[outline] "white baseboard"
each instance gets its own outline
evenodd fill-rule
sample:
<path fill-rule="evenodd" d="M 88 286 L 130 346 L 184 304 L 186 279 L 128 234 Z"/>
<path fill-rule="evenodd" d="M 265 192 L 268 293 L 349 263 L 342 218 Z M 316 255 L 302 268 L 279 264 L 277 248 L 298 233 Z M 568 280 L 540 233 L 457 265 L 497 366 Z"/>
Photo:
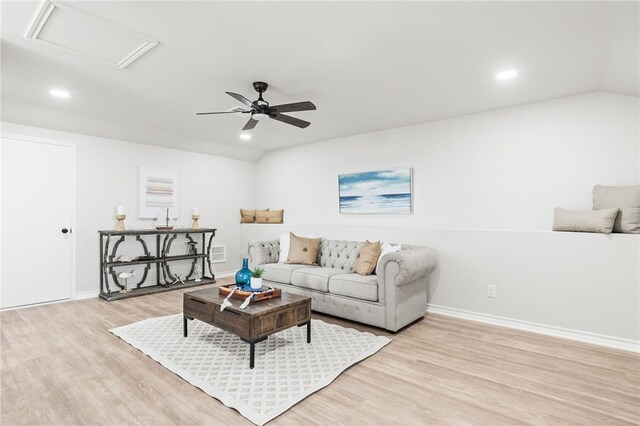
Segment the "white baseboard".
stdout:
<path fill-rule="evenodd" d="M 439 314 L 493 325 L 537 333 L 550 336 L 557 337 L 624 350 L 639 353 L 640 351 L 640 342 L 629 339 L 614 337 L 576 330 L 552 326 L 498 316 L 435 305 L 429 304 L 427 310 L 430 313 Z"/>
<path fill-rule="evenodd" d="M 93 291 L 77 292 L 70 299 L 66 299 L 48 302 L 39 303 L 21 306 L 0 309 L 0 311 L 19 309 L 50 304 L 57 303 L 66 302 L 75 300 L 79 300 L 95 298 L 99 296 L 99 290 L 95 290 Z M 215 274 L 216 278 L 220 278 L 233 277 L 237 271 L 224 271 L 222 272 L 216 272 Z"/>
<path fill-rule="evenodd" d="M 71 300 L 77 300 L 88 299 L 98 297 L 100 291 L 96 290 L 94 291 L 77 292 Z"/>
<path fill-rule="evenodd" d="M 31 304 L 19 306 L 4 308 L 0 309 L 0 311 L 5 311 L 21 309 L 34 307 L 47 305 L 67 302 L 77 300 L 88 299 L 98 297 L 99 291 L 95 291 L 81 292 L 77 293 L 73 296 L 71 298 L 52 301 Z"/>

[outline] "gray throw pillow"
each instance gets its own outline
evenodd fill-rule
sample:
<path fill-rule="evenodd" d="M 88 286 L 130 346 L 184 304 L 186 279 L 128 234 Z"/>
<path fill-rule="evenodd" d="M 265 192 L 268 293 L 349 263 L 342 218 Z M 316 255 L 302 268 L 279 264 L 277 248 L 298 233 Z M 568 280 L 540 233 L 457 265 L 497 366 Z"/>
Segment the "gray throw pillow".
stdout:
<path fill-rule="evenodd" d="M 559 208 L 555 208 L 553 228 L 554 231 L 585 232 L 601 233 L 610 234 L 613 228 L 615 220 L 619 210 L 616 208 L 612 209 L 585 211 L 576 211 Z"/>
<path fill-rule="evenodd" d="M 632 186 L 608 186 L 596 185 L 593 189 L 593 209 L 598 210 L 614 208 L 618 208 L 620 211 L 616 219 L 614 226 L 614 232 L 631 233 L 640 233 L 640 185 Z"/>

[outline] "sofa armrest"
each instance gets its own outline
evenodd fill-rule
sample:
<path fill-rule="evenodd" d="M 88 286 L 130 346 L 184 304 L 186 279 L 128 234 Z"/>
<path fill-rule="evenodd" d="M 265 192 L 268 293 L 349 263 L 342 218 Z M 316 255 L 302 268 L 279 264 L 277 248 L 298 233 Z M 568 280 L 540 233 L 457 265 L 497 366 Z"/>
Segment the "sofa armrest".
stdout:
<path fill-rule="evenodd" d="M 248 253 L 250 264 L 253 266 L 269 263 L 277 263 L 279 258 L 280 246 L 278 240 L 270 240 L 268 241 L 250 241 L 248 245 Z"/>
<path fill-rule="evenodd" d="M 385 255 L 380 262 L 378 275 L 382 277 L 386 277 L 387 264 L 396 263 L 398 270 L 393 284 L 397 286 L 402 286 L 427 276 L 434 270 L 437 265 L 437 259 L 434 250 L 424 247 L 417 247 L 413 248 L 405 249 Z"/>

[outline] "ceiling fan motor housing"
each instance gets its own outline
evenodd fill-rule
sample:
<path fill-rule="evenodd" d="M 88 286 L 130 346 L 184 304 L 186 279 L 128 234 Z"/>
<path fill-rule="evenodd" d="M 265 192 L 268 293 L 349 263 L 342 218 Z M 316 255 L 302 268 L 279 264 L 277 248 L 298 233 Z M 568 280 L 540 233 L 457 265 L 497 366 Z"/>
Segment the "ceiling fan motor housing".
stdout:
<path fill-rule="evenodd" d="M 254 89 L 259 93 L 259 97 L 254 103 L 261 108 L 259 112 L 263 112 L 266 114 L 268 114 L 267 108 L 268 110 L 269 103 L 262 98 L 262 93 L 266 91 L 268 87 L 268 84 L 264 82 L 254 82 L 253 85 Z"/>
<path fill-rule="evenodd" d="M 261 82 L 257 81 L 259 82 L 254 82 L 253 85 L 254 89 L 258 92 L 261 93 L 266 91 L 268 87 L 268 84 L 264 82 Z"/>

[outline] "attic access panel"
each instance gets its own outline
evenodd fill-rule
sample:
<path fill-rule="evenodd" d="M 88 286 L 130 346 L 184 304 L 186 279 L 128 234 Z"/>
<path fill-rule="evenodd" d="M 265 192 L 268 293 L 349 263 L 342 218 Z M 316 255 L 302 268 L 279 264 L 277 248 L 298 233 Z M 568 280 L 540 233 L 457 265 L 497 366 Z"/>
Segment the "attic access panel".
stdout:
<path fill-rule="evenodd" d="M 158 41 L 140 34 L 121 26 L 72 7 L 47 0 L 41 6 L 26 32 L 25 38 L 65 52 L 119 68 L 124 69 L 152 48 L 157 45 Z"/>

